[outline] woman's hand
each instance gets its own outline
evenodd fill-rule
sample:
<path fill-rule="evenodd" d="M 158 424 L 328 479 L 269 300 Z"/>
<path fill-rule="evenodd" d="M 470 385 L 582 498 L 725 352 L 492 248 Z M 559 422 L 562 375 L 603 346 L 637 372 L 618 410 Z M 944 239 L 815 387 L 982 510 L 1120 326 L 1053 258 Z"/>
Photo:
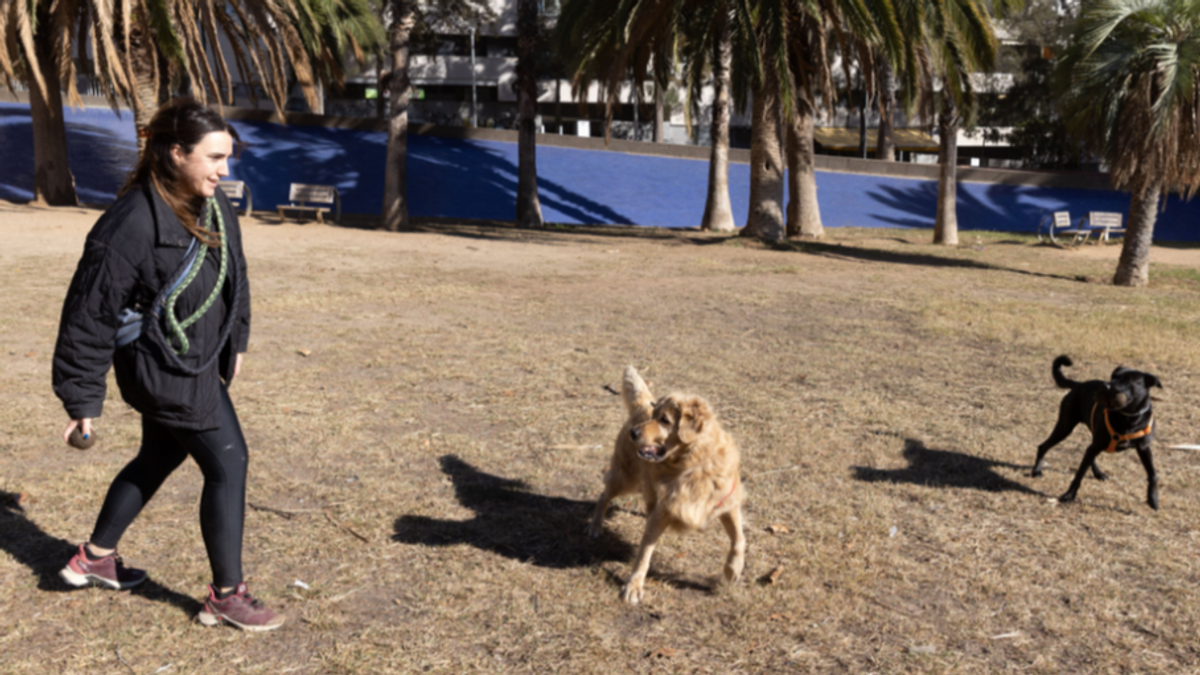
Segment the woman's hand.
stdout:
<path fill-rule="evenodd" d="M 240 373 L 243 361 L 243 353 L 237 353 L 235 359 L 233 378 L 236 378 Z"/>
<path fill-rule="evenodd" d="M 69 439 L 72 433 L 76 428 L 80 428 L 80 433 L 86 438 L 90 438 L 93 431 L 91 418 L 83 418 L 70 420 L 62 435 L 64 442 L 69 444 Z"/>

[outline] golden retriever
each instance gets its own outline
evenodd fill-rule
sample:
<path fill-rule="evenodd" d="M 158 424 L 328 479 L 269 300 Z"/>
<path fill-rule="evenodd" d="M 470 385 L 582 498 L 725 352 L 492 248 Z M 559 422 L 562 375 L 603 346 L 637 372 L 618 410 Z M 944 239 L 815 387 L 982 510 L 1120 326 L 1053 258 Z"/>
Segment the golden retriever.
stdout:
<path fill-rule="evenodd" d="M 737 581 L 743 571 L 746 545 L 742 527 L 741 507 L 744 501 L 744 489 L 739 476 L 740 452 L 734 440 L 722 429 L 708 403 L 698 397 L 672 394 L 655 401 L 636 369 L 629 365 L 624 373 L 622 394 L 629 416 L 617 438 L 609 469 L 605 476 L 605 488 L 597 503 L 588 531 L 591 537 L 599 536 L 608 505 L 615 497 L 641 490 L 647 513 L 647 521 L 631 575 L 622 592 L 623 599 L 632 605 L 642 601 L 644 582 L 657 541 L 667 529 L 687 530 L 700 528 L 714 517 L 719 518 L 731 542 L 724 567 L 724 577 L 729 582 Z"/>

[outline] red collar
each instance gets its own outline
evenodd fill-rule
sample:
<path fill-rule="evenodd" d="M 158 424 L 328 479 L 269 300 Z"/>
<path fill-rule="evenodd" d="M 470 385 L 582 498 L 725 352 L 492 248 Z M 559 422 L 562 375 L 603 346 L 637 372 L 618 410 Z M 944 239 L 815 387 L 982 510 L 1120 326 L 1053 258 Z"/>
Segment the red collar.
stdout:
<path fill-rule="evenodd" d="M 735 473 L 735 476 L 733 486 L 730 491 L 725 497 L 720 500 L 714 509 L 714 511 L 722 506 L 724 501 L 732 497 L 738 485 L 738 477 Z"/>
<path fill-rule="evenodd" d="M 1110 436 L 1110 444 L 1105 448 L 1105 452 L 1116 452 L 1119 442 L 1134 440 L 1147 436 L 1153 431 L 1153 419 L 1152 414 L 1148 421 L 1147 426 L 1143 429 L 1126 434 L 1117 434 L 1113 428 L 1109 419 L 1109 411 L 1106 407 L 1104 410 L 1104 419 L 1105 425 Z M 1089 427 L 1094 433 L 1095 427 L 1095 412 L 1099 405 L 1095 403 L 1089 421 Z"/>

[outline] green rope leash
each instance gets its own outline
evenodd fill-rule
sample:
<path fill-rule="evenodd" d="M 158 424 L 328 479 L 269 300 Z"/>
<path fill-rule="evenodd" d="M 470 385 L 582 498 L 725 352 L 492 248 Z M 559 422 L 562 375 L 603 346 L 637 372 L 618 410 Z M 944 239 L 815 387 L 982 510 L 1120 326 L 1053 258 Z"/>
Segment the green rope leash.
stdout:
<path fill-rule="evenodd" d="M 207 206 L 210 229 L 215 229 L 221 240 L 220 262 L 217 282 L 205 302 L 189 317 L 181 322 L 176 318 L 174 308 L 178 298 L 197 276 L 205 260 L 208 246 L 200 241 L 197 254 L 184 280 L 166 299 L 165 308 L 166 319 L 170 332 L 172 349 L 179 355 L 186 355 L 191 346 L 184 331 L 206 314 L 219 296 L 227 276 L 227 261 L 228 255 L 227 238 L 224 234 L 223 218 L 215 198 L 210 197 Z"/>

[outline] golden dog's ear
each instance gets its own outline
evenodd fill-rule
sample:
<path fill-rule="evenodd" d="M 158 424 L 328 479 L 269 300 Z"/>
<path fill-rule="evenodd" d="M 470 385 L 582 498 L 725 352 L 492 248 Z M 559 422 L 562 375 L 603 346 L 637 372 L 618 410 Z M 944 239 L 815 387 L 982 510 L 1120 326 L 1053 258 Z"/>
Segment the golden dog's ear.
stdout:
<path fill-rule="evenodd" d="M 697 397 L 691 397 L 679 402 L 679 415 L 677 435 L 681 442 L 689 445 L 695 443 L 712 421 L 714 417 L 713 413 L 706 401 Z"/>
<path fill-rule="evenodd" d="M 637 412 L 649 415 L 652 409 L 654 401 L 649 389 L 633 365 L 629 365 L 625 370 L 623 380 L 623 399 L 631 416 Z"/>

